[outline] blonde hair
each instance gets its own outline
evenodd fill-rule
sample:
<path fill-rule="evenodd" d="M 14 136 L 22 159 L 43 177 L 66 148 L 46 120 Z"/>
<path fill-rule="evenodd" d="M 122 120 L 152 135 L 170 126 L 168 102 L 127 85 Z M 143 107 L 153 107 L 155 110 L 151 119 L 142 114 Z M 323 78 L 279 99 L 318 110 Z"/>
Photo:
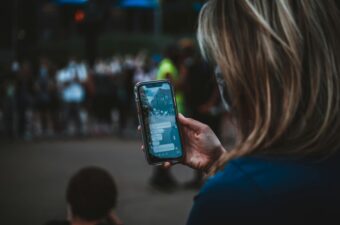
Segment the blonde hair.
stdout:
<path fill-rule="evenodd" d="M 340 66 L 340 20 L 339 11 L 334 0 L 210 0 L 202 9 L 199 17 L 198 40 L 203 55 L 218 65 L 221 69 L 231 101 L 232 114 L 238 130 L 238 138 L 236 146 L 225 154 L 215 166 L 212 171 L 213 173 L 222 168 L 230 159 L 247 154 L 260 153 L 270 153 L 301 155 L 301 156 L 317 154 L 326 156 L 340 149 L 340 80 L 339 76 Z"/>

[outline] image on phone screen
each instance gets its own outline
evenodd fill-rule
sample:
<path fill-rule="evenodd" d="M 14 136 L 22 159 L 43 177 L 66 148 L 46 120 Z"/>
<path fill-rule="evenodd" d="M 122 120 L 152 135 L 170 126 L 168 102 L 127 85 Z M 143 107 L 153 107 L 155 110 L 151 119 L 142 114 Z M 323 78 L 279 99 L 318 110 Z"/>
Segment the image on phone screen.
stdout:
<path fill-rule="evenodd" d="M 146 135 L 146 140 L 148 143 L 148 149 L 151 156 L 162 159 L 169 159 L 180 158 L 182 154 L 181 140 L 176 118 L 176 109 L 173 101 L 173 97 L 171 87 L 169 83 L 162 83 L 155 86 L 144 85 L 140 87 L 140 99 Z"/>

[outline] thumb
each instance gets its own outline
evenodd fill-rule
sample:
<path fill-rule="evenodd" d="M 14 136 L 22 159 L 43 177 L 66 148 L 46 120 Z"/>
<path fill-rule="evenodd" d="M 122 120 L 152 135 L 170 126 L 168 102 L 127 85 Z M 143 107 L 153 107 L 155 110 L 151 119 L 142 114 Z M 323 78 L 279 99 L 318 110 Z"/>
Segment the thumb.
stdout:
<path fill-rule="evenodd" d="M 205 127 L 206 125 L 196 120 L 189 118 L 184 117 L 180 112 L 178 117 L 180 124 L 196 131 L 198 131 Z"/>

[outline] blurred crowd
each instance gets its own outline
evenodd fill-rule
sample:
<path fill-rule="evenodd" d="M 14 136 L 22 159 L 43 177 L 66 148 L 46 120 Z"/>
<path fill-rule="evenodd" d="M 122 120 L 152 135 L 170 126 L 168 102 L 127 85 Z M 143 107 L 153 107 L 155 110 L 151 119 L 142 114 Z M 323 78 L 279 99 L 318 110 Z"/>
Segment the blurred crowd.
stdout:
<path fill-rule="evenodd" d="M 175 85 L 175 91 L 186 93 L 186 114 L 190 116 L 190 112 L 195 113 L 194 107 L 199 108 L 210 115 L 216 105 L 216 91 L 211 79 L 213 73 L 204 62 L 195 55 L 193 49 L 180 52 L 177 47 L 170 47 L 168 52 L 177 53 L 170 56 L 150 55 L 143 51 L 133 55 L 115 55 L 110 58 L 103 58 L 97 59 L 95 64 L 91 69 L 85 60 L 74 57 L 70 57 L 67 63 L 59 64 L 46 57 L 40 57 L 36 67 L 31 61 L 12 62 L 7 73 L 0 74 L 0 134 L 5 137 L 30 139 L 38 137 L 73 136 L 91 136 L 115 134 L 119 136 L 127 136 L 126 132 L 135 128 L 138 124 L 136 113 L 133 92 L 134 85 L 138 82 L 156 79 L 159 72 L 162 61 L 168 57 L 177 69 L 181 77 L 181 85 Z M 212 118 L 218 118 L 215 114 Z"/>
<path fill-rule="evenodd" d="M 89 69 L 85 61 L 71 57 L 66 65 L 58 65 L 45 57 L 40 58 L 38 67 L 35 71 L 31 62 L 25 61 L 20 63 L 15 61 L 10 65 L 9 74 L 1 74 L 0 121 L 0 129 L 3 135 L 10 137 L 22 137 L 27 139 L 44 136 L 65 135 L 99 135 L 117 132 L 122 135 L 130 120 L 134 121 L 133 98 L 133 87 L 136 82 L 154 79 L 157 68 L 157 62 L 143 53 L 133 56 L 127 55 L 97 60 L 93 69 Z"/>

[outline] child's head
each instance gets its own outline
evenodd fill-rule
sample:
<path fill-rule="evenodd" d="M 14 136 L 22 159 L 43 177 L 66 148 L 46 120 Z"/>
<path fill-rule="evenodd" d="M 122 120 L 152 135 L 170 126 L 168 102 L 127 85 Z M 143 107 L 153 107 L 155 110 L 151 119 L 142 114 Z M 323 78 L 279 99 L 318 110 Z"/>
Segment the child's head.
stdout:
<path fill-rule="evenodd" d="M 66 197 L 67 202 L 70 206 L 72 217 L 76 217 L 88 221 L 94 221 L 104 219 L 108 216 L 112 209 L 116 206 L 117 198 L 117 189 L 113 177 L 109 173 L 102 169 L 97 167 L 86 167 L 77 172 L 70 180 L 67 188 Z"/>

